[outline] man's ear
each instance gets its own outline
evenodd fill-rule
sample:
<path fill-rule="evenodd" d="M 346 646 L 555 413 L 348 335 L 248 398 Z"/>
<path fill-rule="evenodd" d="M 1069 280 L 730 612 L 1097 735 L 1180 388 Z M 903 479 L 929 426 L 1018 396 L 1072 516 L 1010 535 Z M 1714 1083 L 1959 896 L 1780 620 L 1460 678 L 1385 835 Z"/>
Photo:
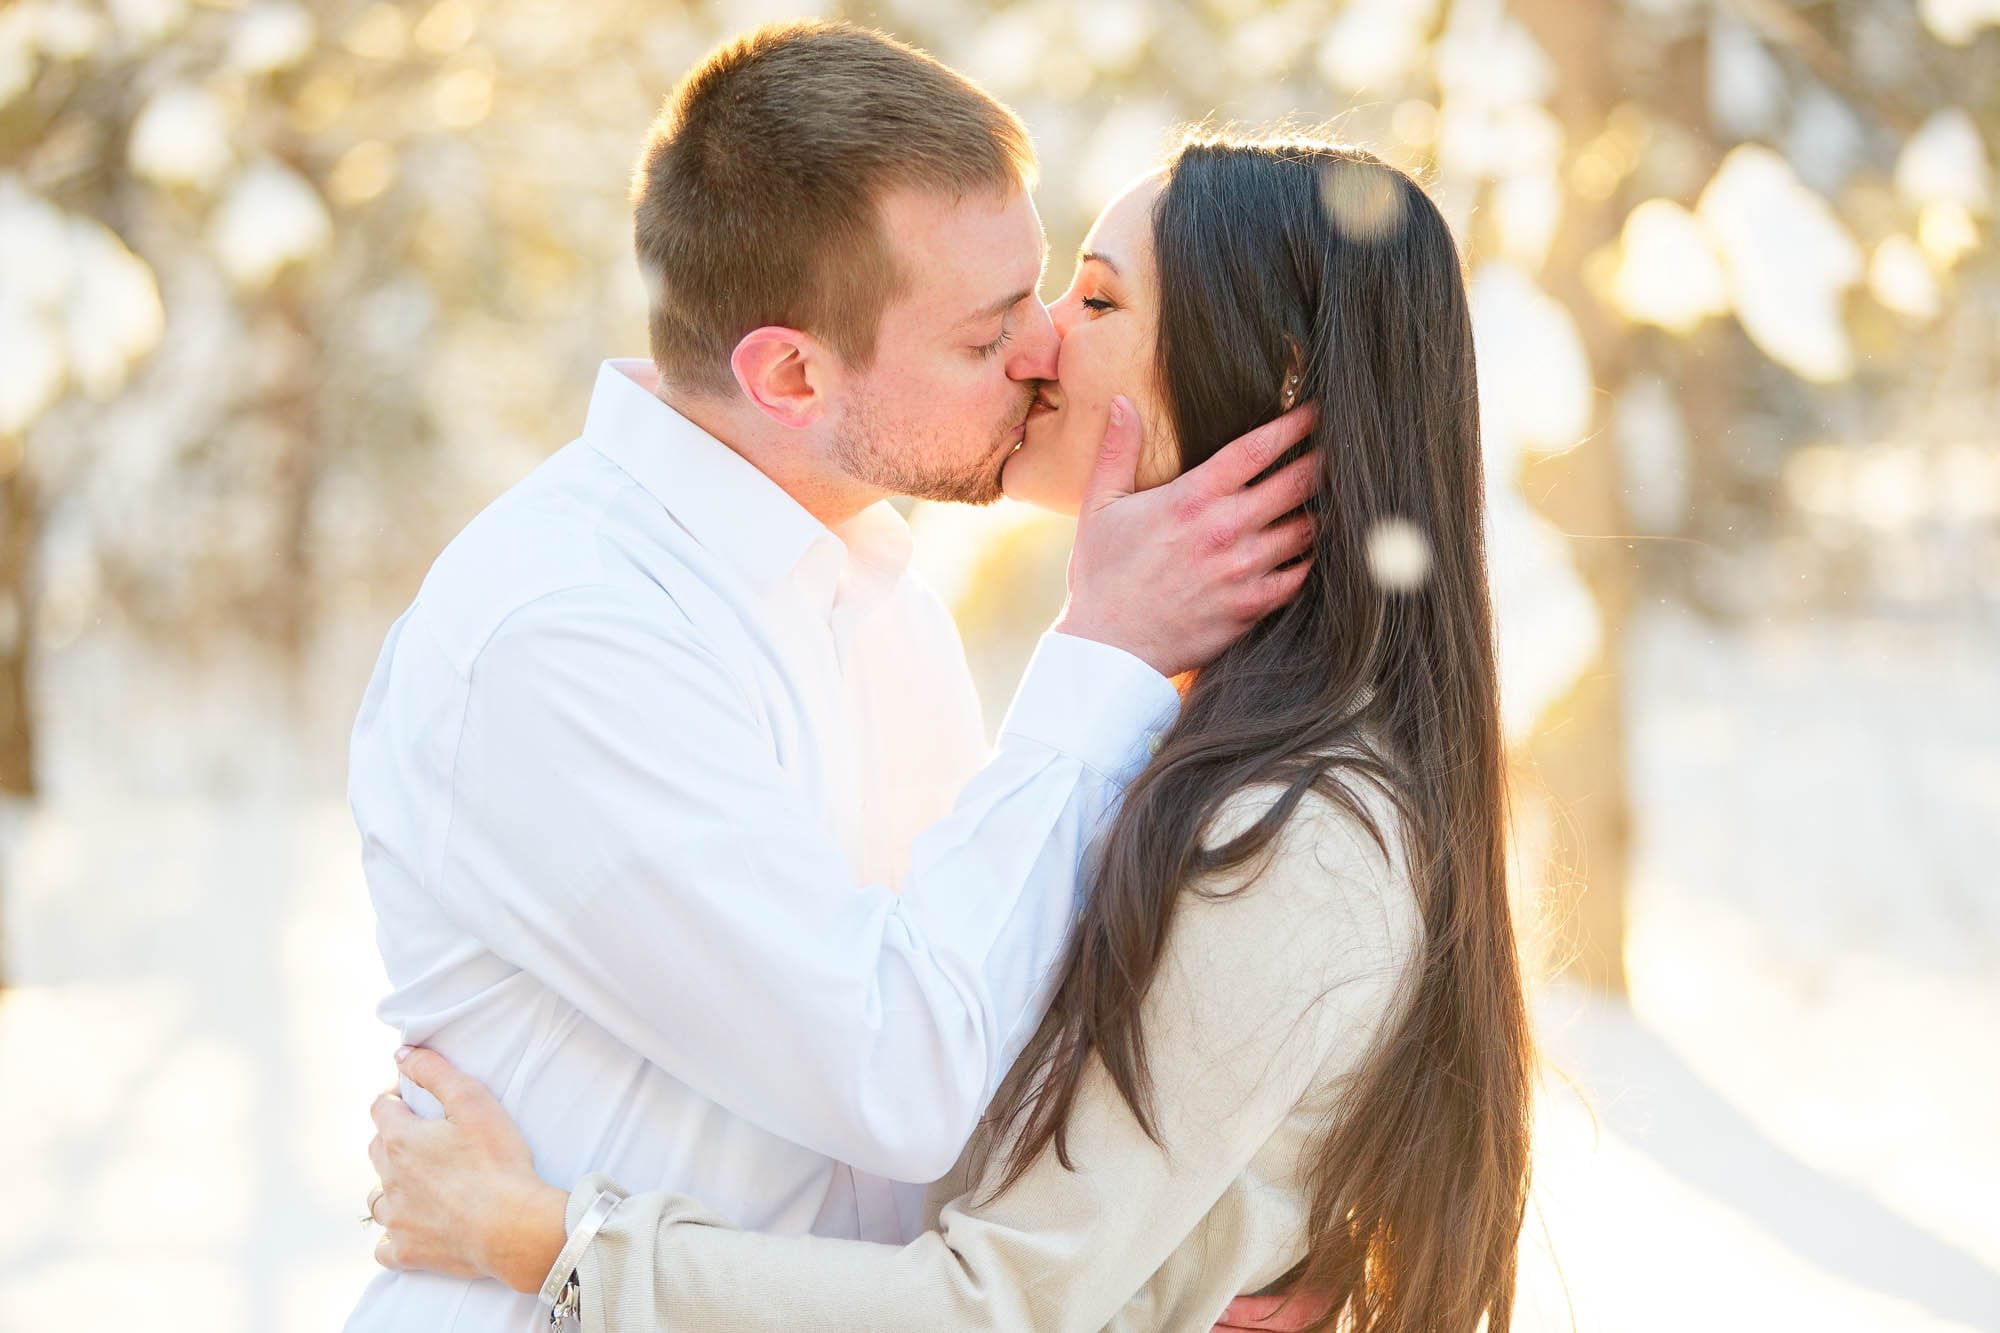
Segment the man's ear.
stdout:
<path fill-rule="evenodd" d="M 779 326 L 762 326 L 745 335 L 733 350 L 730 363 L 736 381 L 749 402 L 779 424 L 798 430 L 812 425 L 825 409 L 829 351 L 808 333 Z"/>

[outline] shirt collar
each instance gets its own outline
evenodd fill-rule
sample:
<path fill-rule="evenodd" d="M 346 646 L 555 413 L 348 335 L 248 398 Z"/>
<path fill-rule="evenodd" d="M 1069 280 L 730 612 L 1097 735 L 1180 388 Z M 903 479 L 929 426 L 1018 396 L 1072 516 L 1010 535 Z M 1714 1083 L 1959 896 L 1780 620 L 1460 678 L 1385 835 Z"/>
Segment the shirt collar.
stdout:
<path fill-rule="evenodd" d="M 850 596 L 869 602 L 893 585 L 908 566 L 912 546 L 907 524 L 891 505 L 882 501 L 830 530 L 755 466 L 652 393 L 655 372 L 650 362 L 637 358 L 608 360 L 601 365 L 588 409 L 583 438 L 625 472 L 706 549 L 766 588 L 790 581 L 825 614 Z"/>

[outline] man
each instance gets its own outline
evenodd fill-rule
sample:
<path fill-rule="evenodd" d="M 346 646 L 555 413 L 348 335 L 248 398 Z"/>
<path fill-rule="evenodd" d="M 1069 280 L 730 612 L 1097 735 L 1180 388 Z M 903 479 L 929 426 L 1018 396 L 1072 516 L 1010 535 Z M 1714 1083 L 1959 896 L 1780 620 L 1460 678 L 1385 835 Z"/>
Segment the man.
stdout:
<path fill-rule="evenodd" d="M 1041 1013 L 1071 919 L 1083 846 L 1178 703 L 1167 677 L 1205 662 L 1297 587 L 1292 572 L 1245 566 L 1244 543 L 1305 497 L 1297 469 L 1241 490 L 1304 431 L 1266 428 L 1170 486 L 1131 496 L 1137 426 L 1115 427 L 1078 531 L 1068 606 L 1030 665 L 989 761 L 962 651 L 946 611 L 905 574 L 909 536 L 885 496 L 990 502 L 1040 382 L 1055 375 L 1057 336 L 1035 293 L 1046 251 L 1030 197 L 1033 150 L 1014 115 L 962 78 L 908 47 L 841 25 L 764 28 L 718 50 L 682 82 L 654 130 L 635 183 L 635 241 L 651 295 L 652 367 L 612 362 L 601 371 L 582 436 L 483 513 L 446 550 L 386 642 L 354 731 L 350 787 L 392 990 L 381 1017 L 499 1091 L 553 1182 L 594 1170 L 694 1193 L 743 1226 L 898 1241 L 919 1227 L 920 1184 L 945 1172 Z M 392 1272 L 376 1279 L 349 1323 L 350 1330 L 520 1329 L 533 1306 L 494 1284 Z"/>

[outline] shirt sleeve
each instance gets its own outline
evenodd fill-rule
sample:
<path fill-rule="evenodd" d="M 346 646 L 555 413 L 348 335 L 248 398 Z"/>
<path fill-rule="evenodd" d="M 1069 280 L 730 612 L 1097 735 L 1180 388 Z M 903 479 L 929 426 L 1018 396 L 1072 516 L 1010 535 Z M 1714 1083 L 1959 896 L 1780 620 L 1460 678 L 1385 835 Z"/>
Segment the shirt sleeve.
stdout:
<path fill-rule="evenodd" d="M 1187 894 L 1179 906 L 1160 972 L 1141 1012 L 1153 1068 L 1159 1144 L 1146 1136 L 1100 1066 L 1091 1067 L 1069 1126 L 1073 1172 L 1047 1153 L 997 1199 L 963 1196 L 943 1208 L 938 1229 L 904 1246 L 736 1231 L 680 1195 L 647 1193 L 626 1201 L 585 1251 L 580 1266 L 586 1333 L 637 1333 L 664 1328 L 871 1330 L 1098 1330 L 1152 1282 L 1150 1309 L 1176 1311 L 1171 1327 L 1208 1327 L 1235 1291 L 1159 1290 L 1159 1284 L 1199 1281 L 1203 1264 L 1164 1266 L 1303 1097 L 1335 1096 L 1366 1057 L 1402 990 L 1419 925 L 1408 888 L 1353 820 L 1323 804 L 1295 812 L 1266 871 L 1240 892 L 1220 899 Z M 572 1194 L 570 1222 L 606 1179 L 591 1175 Z"/>
<path fill-rule="evenodd" d="M 1012 1056 L 1039 1020 L 1073 914 L 1082 849 L 1178 701 L 1167 681 L 1128 653 L 1068 636 L 1047 635 L 1024 679 L 991 761 L 968 783 L 949 815 L 919 835 L 902 889 L 853 882 L 845 852 L 776 758 L 774 741 L 748 694 L 693 636 L 618 590 L 591 588 L 558 593 L 515 612 L 473 660 L 452 775 L 451 813 L 434 882 L 445 908 L 495 954 L 535 976 L 635 1051 L 725 1108 L 779 1136 L 888 1179 L 928 1181 L 949 1168 Z"/>

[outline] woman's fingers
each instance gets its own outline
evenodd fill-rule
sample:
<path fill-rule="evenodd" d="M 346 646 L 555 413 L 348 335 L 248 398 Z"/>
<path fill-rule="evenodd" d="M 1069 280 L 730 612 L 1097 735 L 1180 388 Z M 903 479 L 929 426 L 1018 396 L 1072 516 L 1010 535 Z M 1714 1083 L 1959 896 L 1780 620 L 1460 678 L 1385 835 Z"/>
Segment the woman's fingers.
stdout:
<path fill-rule="evenodd" d="M 489 1255 L 514 1253 L 494 1240 L 509 1236 L 520 1220 L 518 1201 L 532 1194 L 542 1201 L 538 1225 L 554 1235 L 554 1247 L 560 1249 L 565 1193 L 538 1181 L 529 1149 L 497 1098 L 434 1052 L 409 1047 L 397 1053 L 402 1075 L 437 1098 L 445 1113 L 435 1118 L 416 1114 L 394 1090 L 378 1096 L 369 1110 L 377 1131 L 367 1150 L 382 1187 L 369 1196 L 369 1215 L 385 1229 L 373 1252 L 378 1265 L 395 1271 L 425 1271 L 463 1277 L 493 1276 Z M 538 1283 L 547 1263 L 521 1280 Z"/>
<path fill-rule="evenodd" d="M 480 1081 L 460 1071 L 437 1052 L 421 1047 L 410 1047 L 398 1052 L 398 1062 L 401 1073 L 413 1083 L 432 1095 L 440 1103 L 447 1118 L 456 1118 L 464 1111 L 485 1109 L 498 1106 L 497 1100 Z"/>
<path fill-rule="evenodd" d="M 370 1116 L 378 1132 L 386 1132 L 418 1117 L 410 1110 L 398 1091 L 392 1088 L 378 1095 L 370 1107 Z"/>

